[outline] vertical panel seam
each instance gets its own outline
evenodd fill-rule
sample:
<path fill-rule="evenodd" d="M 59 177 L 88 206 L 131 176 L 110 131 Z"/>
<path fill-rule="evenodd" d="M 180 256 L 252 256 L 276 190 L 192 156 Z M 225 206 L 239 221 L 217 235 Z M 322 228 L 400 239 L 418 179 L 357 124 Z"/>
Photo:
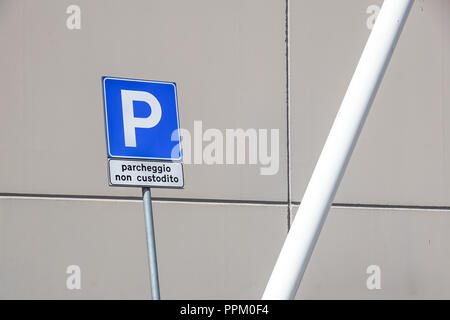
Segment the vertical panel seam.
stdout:
<path fill-rule="evenodd" d="M 291 209 L 292 205 L 291 192 L 291 164 L 290 153 L 291 149 L 290 140 L 290 83 L 290 63 L 289 32 L 289 12 L 290 8 L 289 4 L 289 0 L 285 0 L 285 54 L 286 92 L 286 119 L 287 141 L 287 205 L 287 230 L 289 231 L 291 224 Z"/>

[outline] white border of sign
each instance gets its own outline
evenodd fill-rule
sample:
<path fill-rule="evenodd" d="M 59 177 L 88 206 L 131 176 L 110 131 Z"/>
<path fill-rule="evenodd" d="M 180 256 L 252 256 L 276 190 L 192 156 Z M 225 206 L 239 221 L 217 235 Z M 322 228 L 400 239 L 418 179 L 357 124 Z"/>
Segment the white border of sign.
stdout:
<path fill-rule="evenodd" d="M 104 107 L 105 122 L 107 149 L 107 154 L 108 158 L 133 159 L 161 160 L 172 161 L 182 161 L 183 157 L 182 156 L 182 151 L 181 138 L 179 128 L 180 130 L 180 125 L 178 109 L 178 104 L 177 87 L 175 82 L 156 81 L 150 80 L 145 80 L 128 78 L 124 78 L 107 76 L 102 76 L 102 87 Z M 106 104 L 105 81 L 109 79 L 129 81 L 132 82 L 160 83 L 165 84 L 169 84 L 175 87 L 175 99 L 177 120 L 178 134 L 178 140 L 180 144 L 180 156 L 178 159 L 164 158 L 148 157 L 144 157 L 122 156 L 112 155 L 110 151 L 109 138 L 108 121 L 108 117 Z"/>
<path fill-rule="evenodd" d="M 108 159 L 108 163 L 107 167 L 108 171 L 108 182 L 109 186 L 116 187 L 128 187 L 159 188 L 184 189 L 184 172 L 183 163 L 178 162 L 160 161 L 154 161 L 134 159 L 122 159 L 112 158 Z M 181 185 L 177 186 L 165 185 L 143 184 L 131 184 L 123 183 L 125 184 L 115 183 L 113 184 L 111 180 L 111 161 L 123 162 L 146 163 L 150 165 L 164 165 L 168 166 L 173 165 L 180 165 L 181 174 L 180 179 L 181 177 Z"/>

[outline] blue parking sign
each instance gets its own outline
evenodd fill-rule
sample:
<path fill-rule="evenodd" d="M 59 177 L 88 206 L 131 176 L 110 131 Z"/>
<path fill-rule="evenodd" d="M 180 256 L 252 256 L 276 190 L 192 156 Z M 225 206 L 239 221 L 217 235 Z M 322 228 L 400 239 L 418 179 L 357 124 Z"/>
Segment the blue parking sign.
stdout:
<path fill-rule="evenodd" d="M 108 158 L 128 158 L 162 160 L 181 161 L 182 157 L 179 129 L 179 121 L 177 99 L 176 84 L 172 82 L 163 82 L 111 77 L 102 77 L 103 88 Z"/>

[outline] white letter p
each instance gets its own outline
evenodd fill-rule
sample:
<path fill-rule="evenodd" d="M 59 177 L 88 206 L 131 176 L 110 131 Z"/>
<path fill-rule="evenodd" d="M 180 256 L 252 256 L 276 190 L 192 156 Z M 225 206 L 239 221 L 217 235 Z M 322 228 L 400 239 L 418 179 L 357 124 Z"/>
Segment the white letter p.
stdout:
<path fill-rule="evenodd" d="M 136 139 L 135 128 L 151 128 L 157 125 L 161 118 L 162 112 L 160 104 L 156 97 L 148 92 L 143 91 L 121 90 L 123 121 L 124 128 L 125 146 L 130 147 L 136 147 Z M 151 112 L 149 116 L 145 118 L 137 118 L 134 116 L 133 101 L 139 101 L 146 102 L 150 106 Z"/>

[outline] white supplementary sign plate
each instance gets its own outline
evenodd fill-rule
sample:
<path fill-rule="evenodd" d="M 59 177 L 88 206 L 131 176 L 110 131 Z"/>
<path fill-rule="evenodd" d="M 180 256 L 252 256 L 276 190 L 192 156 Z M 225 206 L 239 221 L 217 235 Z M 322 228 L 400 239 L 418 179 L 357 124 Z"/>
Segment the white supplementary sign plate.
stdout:
<path fill-rule="evenodd" d="M 112 186 L 128 186 L 151 187 L 178 188 L 183 188 L 184 184 L 183 169 L 182 163 L 174 162 L 163 162 L 151 161 L 133 160 L 109 159 L 109 184 Z"/>

